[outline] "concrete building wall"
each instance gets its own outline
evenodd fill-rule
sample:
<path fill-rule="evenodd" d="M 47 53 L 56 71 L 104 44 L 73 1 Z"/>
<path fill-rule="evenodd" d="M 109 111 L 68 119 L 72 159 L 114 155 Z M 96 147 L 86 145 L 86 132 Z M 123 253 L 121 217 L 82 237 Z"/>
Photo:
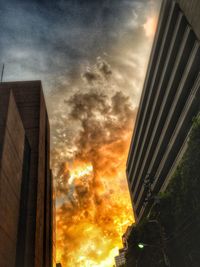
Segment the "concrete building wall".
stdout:
<path fill-rule="evenodd" d="M 51 266 L 50 257 L 50 246 L 51 241 L 50 230 L 50 205 L 50 200 L 53 197 L 51 193 L 50 186 L 51 181 L 49 173 L 50 173 L 49 164 L 49 155 L 50 151 L 49 146 L 50 139 L 49 134 L 50 134 L 49 125 L 45 101 L 40 81 L 32 81 L 28 82 L 14 82 L 2 83 L 0 86 L 0 90 L 6 90 L 9 92 L 11 88 L 16 102 L 26 135 L 28 144 L 30 147 L 30 167 L 28 180 L 27 198 L 26 211 L 24 226 L 24 240 L 20 240 L 24 245 L 18 246 L 19 250 L 20 259 L 15 267 L 40 267 Z M 20 247 L 25 249 L 20 251 Z"/>
<path fill-rule="evenodd" d="M 37 199 L 38 177 L 38 163 L 40 159 L 38 155 L 39 151 L 39 141 L 40 119 L 40 101 L 41 83 L 36 81 L 37 82 L 21 82 L 3 83 L 4 88 L 12 88 L 13 93 L 21 116 L 26 133 L 27 138 L 29 142 L 31 149 L 30 175 L 29 186 L 29 191 L 26 224 L 26 233 L 24 261 L 24 265 L 29 267 L 36 266 L 40 266 L 37 260 L 35 250 L 37 246 L 41 246 L 36 242 L 36 237 L 38 233 L 36 233 L 36 225 L 40 224 L 37 218 Z M 44 251 L 40 248 L 41 250 L 40 254 Z M 41 205 L 41 209 L 44 207 Z"/>
<path fill-rule="evenodd" d="M 132 141 L 127 164 L 127 174 L 130 192 L 134 208 L 136 219 L 140 219 L 143 215 L 146 208 L 144 205 L 148 191 L 144 186 L 144 182 L 147 177 L 151 180 L 153 193 L 156 194 L 160 191 L 165 182 L 165 189 L 170 179 L 169 174 L 178 158 L 187 138 L 192 123 L 192 119 L 199 111 L 199 97 L 200 92 L 199 88 L 200 70 L 200 47 L 199 42 L 185 15 L 177 2 L 170 0 L 165 0 L 162 5 L 160 17 L 144 86 Z"/>
<path fill-rule="evenodd" d="M 51 219 L 52 217 L 51 226 L 51 233 L 53 238 L 52 239 L 52 257 L 53 267 L 56 267 L 56 193 L 54 181 L 51 172 L 51 188 L 53 195 L 53 197 L 51 201 L 51 214 L 52 212 Z"/>
<path fill-rule="evenodd" d="M 0 120 L 0 164 L 1 166 L 1 161 L 3 146 L 5 132 L 5 128 L 7 116 L 9 100 L 10 95 L 6 92 L 8 91 L 1 91 L 0 104 L 0 115 L 1 113 Z"/>
<path fill-rule="evenodd" d="M 20 199 L 22 175 L 22 171 L 24 151 L 25 132 L 14 98 L 11 91 L 0 90 L 0 111 L 1 117 L 0 121 L 1 143 L 2 144 L 1 149 L 0 184 L 0 255 L 0 266 L 9 267 L 15 267 L 18 227 L 18 223 L 20 211 Z"/>
<path fill-rule="evenodd" d="M 40 112 L 39 131 L 38 164 L 38 171 L 37 194 L 37 200 L 36 227 L 36 238 L 35 243 L 36 241 L 35 250 L 35 258 L 37 263 L 36 266 L 41 267 L 39 266 L 44 267 L 45 261 L 45 242 L 44 237 L 46 237 L 46 235 L 44 235 L 44 231 L 46 231 L 45 226 L 47 216 L 46 211 L 47 213 L 46 206 L 46 200 L 47 174 L 46 167 L 47 169 L 46 162 L 47 158 L 46 153 L 47 153 L 46 148 L 47 150 L 46 137 L 46 111 L 44 99 L 41 91 L 40 93 Z"/>
<path fill-rule="evenodd" d="M 46 160 L 45 169 L 45 195 L 44 204 L 46 211 L 45 213 L 46 215 L 44 219 L 45 230 L 44 234 L 45 246 L 45 260 L 44 265 L 45 267 L 52 266 L 52 252 L 53 254 L 52 247 L 52 240 L 53 238 L 51 228 L 52 217 L 53 215 L 51 211 L 51 205 L 53 196 L 52 187 L 51 189 L 52 181 L 52 177 L 50 168 L 49 164 L 50 160 L 49 155 L 50 157 L 50 146 L 49 142 L 50 138 L 50 129 L 48 121 L 48 116 L 46 112 L 46 125 L 45 144 L 46 147 L 45 152 L 46 150 L 45 156 Z"/>
<path fill-rule="evenodd" d="M 178 4 L 179 2 L 180 7 L 183 11 L 183 12 L 186 16 L 194 31 L 199 40 L 200 40 L 200 26 L 199 28 L 200 22 L 200 1 L 198 0 L 177 0 Z"/>

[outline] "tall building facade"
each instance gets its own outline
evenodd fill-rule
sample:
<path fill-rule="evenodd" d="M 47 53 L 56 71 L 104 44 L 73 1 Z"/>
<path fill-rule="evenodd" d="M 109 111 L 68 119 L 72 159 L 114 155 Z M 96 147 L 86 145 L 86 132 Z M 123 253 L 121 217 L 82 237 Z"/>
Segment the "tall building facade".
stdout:
<path fill-rule="evenodd" d="M 9 82 L 0 84 L 0 266 L 5 267 L 51 267 L 53 263 L 53 242 L 52 238 L 53 232 L 53 182 L 49 164 L 50 150 L 50 136 L 49 123 L 41 82 L 39 81 L 31 81 L 29 82 Z"/>
<path fill-rule="evenodd" d="M 151 185 L 151 193 L 155 195 L 160 191 L 164 191 L 168 185 L 171 177 L 187 146 L 188 135 L 190 131 L 193 117 L 198 114 L 200 107 L 200 44 L 199 40 L 200 36 L 200 2 L 197 0 L 188 1 L 184 0 L 164 0 L 161 8 L 159 20 L 148 67 L 140 102 L 137 118 L 131 144 L 127 164 L 127 177 L 136 220 L 137 222 L 143 217 L 150 207 L 150 204 L 145 205 L 145 201 L 148 197 L 149 191 L 145 185 L 147 180 Z"/>

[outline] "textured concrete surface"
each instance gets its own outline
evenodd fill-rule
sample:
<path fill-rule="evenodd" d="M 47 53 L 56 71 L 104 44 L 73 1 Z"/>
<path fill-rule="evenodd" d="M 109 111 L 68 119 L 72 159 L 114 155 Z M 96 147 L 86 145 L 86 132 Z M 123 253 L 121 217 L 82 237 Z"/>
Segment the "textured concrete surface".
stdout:
<path fill-rule="evenodd" d="M 4 158 L 6 155 L 6 162 L 8 181 L 10 178 L 14 187 L 17 192 L 15 201 L 10 198 L 10 211 L 16 205 L 15 210 L 12 211 L 16 221 L 12 220 L 13 225 L 17 230 L 17 209 L 19 212 L 20 199 L 26 197 L 26 204 L 21 201 L 21 207 L 20 211 L 22 216 L 22 206 L 23 210 L 24 222 L 20 224 L 19 228 L 23 226 L 24 228 L 19 232 L 17 249 L 15 238 L 15 251 L 17 250 L 17 265 L 14 264 L 15 258 L 11 256 L 11 250 L 7 253 L 14 260 L 7 265 L 4 264 L 0 253 L 0 266 L 19 267 L 48 267 L 52 266 L 52 229 L 51 225 L 52 217 L 51 206 L 50 204 L 52 199 L 51 180 L 49 165 L 49 144 L 50 136 L 49 123 L 47 113 L 42 87 L 40 81 L 31 81 L 27 82 L 9 82 L 0 84 L 0 104 L 3 103 L 0 107 L 0 158 L 1 160 L 1 148 L 5 147 Z M 23 164 L 27 159 L 25 158 L 23 163 L 25 136 L 26 135 L 30 149 L 30 162 L 27 189 L 27 196 L 20 195 L 20 182 L 23 177 L 22 172 Z M 12 144 L 10 140 L 5 133 L 5 122 L 6 118 L 5 113 L 9 110 L 5 100 L 7 95 L 11 94 L 11 89 L 13 94 L 12 100 L 16 102 L 15 106 L 18 112 L 12 112 L 13 115 L 8 116 L 8 121 L 9 127 L 13 127 L 12 132 L 14 140 Z M 18 162 L 13 150 L 16 145 L 15 149 L 21 156 L 21 163 Z M 11 172 L 9 161 L 12 161 L 13 169 L 15 169 L 15 173 Z M 18 123 L 24 129 L 23 136 L 19 128 Z M 3 213 L 10 216 L 8 209 Z M 6 151 L 12 151 L 11 155 Z M 3 189 L 7 185 L 2 185 Z M 20 250 L 21 246 L 25 250 Z M 0 206 L 1 204 L 3 200 L 0 200 Z M 24 237 L 20 238 L 23 233 Z M 5 250 L 9 247 L 6 245 Z M 4 162 L 0 161 L 0 165 Z M 13 232 L 10 233 L 14 236 Z"/>
<path fill-rule="evenodd" d="M 131 197 L 136 217 L 136 220 L 140 220 L 148 210 L 151 204 L 143 205 L 150 200 L 149 194 L 157 194 L 160 190 L 164 190 L 170 181 L 173 167 L 180 158 L 181 152 L 186 141 L 192 124 L 192 118 L 198 113 L 200 108 L 199 103 L 200 91 L 199 86 L 200 78 L 199 74 L 200 68 L 200 44 L 197 36 L 200 31 L 199 9 L 200 5 L 200 1 L 169 0 L 165 0 L 162 5 L 160 17 L 148 68 L 133 136 L 127 164 L 127 175 Z M 151 183 L 151 193 L 144 185 L 144 181 L 147 177 Z"/>
<path fill-rule="evenodd" d="M 1 148 L 1 154 L 0 181 L 0 266 L 9 267 L 15 266 L 16 252 L 17 239 L 18 229 L 18 222 L 20 211 L 20 203 L 21 183 L 23 159 L 25 131 L 14 99 L 11 91 L 9 91 L 6 96 L 0 97 L 2 101 L 4 98 L 4 113 L 1 107 L 1 126 L 0 130 L 1 134 L 4 132 L 3 140 L 1 135 L 1 142 L 3 141 L 3 145 Z"/>
<path fill-rule="evenodd" d="M 183 12 L 186 16 L 188 21 L 191 25 L 195 33 L 199 40 L 200 40 L 200 1 L 198 0 L 177 0 Z"/>

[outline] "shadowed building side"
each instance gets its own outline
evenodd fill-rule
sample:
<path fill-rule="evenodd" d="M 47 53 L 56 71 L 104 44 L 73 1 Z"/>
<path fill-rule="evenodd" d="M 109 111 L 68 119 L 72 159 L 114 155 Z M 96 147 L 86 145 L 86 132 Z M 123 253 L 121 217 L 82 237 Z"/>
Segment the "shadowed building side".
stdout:
<path fill-rule="evenodd" d="M 184 0 L 177 0 L 177 2 L 180 6 L 181 10 L 183 10 L 184 13 L 187 18 L 189 23 L 192 27 L 199 41 L 200 39 L 200 14 L 200 1 L 198 0 L 190 0 L 192 1 Z"/>
<path fill-rule="evenodd" d="M 21 163 L 21 186 L 19 190 L 21 194 L 18 201 L 13 201 L 13 205 L 17 202 L 19 206 L 19 221 L 14 222 L 18 228 L 17 243 L 15 248 L 17 257 L 13 257 L 14 264 L 5 265 L 1 263 L 1 255 L 0 258 L 0 266 L 19 267 L 47 267 L 52 266 L 52 248 L 53 244 L 52 240 L 53 226 L 52 222 L 53 218 L 52 203 L 52 177 L 49 164 L 49 158 L 50 150 L 49 145 L 50 139 L 49 122 L 44 98 L 41 83 L 40 81 L 29 81 L 27 82 L 9 82 L 0 84 L 0 99 L 3 99 L 3 92 L 7 92 L 8 95 L 13 93 L 20 119 L 16 118 L 13 122 L 13 128 L 20 120 L 24 131 L 24 139 L 20 136 L 14 141 L 13 146 L 23 141 L 23 159 Z M 12 183 L 18 180 L 16 174 L 12 174 Z M 0 206 L 5 205 L 2 199 Z M 8 105 L 4 101 L 4 109 Z M 5 130 L 1 129 L 0 136 Z M 2 143 L 5 147 L 5 138 Z M 11 258 L 11 252 L 8 252 Z M 12 164 L 16 164 L 14 160 Z M 0 112 L 0 117 L 3 115 Z"/>
<path fill-rule="evenodd" d="M 200 108 L 199 102 L 200 96 L 200 44 L 198 38 L 200 31 L 196 21 L 193 17 L 197 18 L 196 14 L 196 10 L 200 11 L 200 7 L 198 1 L 194 0 L 187 3 L 182 0 L 177 1 L 165 0 L 162 5 L 157 29 L 144 85 L 132 140 L 127 163 L 127 177 L 136 220 L 139 221 L 146 213 L 149 209 L 151 205 L 145 205 L 148 195 L 148 190 L 145 186 L 146 181 L 150 182 L 152 194 L 155 195 L 160 191 L 165 191 L 174 170 L 181 158 L 187 146 L 187 140 L 192 124 L 193 117 L 196 116 Z M 190 24 L 194 21 L 194 27 Z"/>
<path fill-rule="evenodd" d="M 56 192 L 54 183 L 52 174 L 52 170 L 51 173 L 51 194 L 53 197 L 52 196 L 50 204 L 51 206 L 51 227 L 50 232 L 52 236 L 51 248 L 52 254 L 51 253 L 52 257 L 51 262 L 53 262 L 53 267 L 56 267 Z"/>
<path fill-rule="evenodd" d="M 15 266 L 16 251 L 18 236 L 18 222 L 20 215 L 20 202 L 21 188 L 23 176 L 23 166 L 25 143 L 25 132 L 13 95 L 11 91 L 1 90 L 0 103 L 0 219 L 0 266 L 8 267 Z"/>

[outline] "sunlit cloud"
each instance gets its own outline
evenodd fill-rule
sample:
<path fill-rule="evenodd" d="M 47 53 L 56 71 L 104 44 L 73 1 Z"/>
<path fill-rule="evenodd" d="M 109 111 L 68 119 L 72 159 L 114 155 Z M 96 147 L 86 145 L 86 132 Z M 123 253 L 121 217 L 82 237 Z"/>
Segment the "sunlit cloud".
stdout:
<path fill-rule="evenodd" d="M 71 266 L 109 267 L 114 264 L 114 256 L 116 256 L 121 245 L 121 237 L 127 226 L 133 223 L 132 209 L 126 183 L 125 174 L 125 169 L 126 161 L 133 124 L 136 112 L 131 105 L 130 98 L 122 93 L 119 86 L 115 82 L 115 76 L 110 65 L 106 60 L 98 57 L 96 63 L 88 68 L 82 75 L 82 81 L 79 85 L 80 90 L 67 99 L 64 104 L 70 108 L 66 117 L 62 116 L 62 124 L 57 132 L 55 141 L 59 143 L 59 138 L 66 131 L 66 137 L 68 131 L 67 121 L 76 122 L 79 126 L 73 134 L 70 144 L 74 147 L 73 154 L 68 154 L 69 159 L 64 160 L 63 148 L 55 144 L 55 149 L 52 153 L 52 165 L 57 181 L 57 257 L 66 267 Z"/>
<path fill-rule="evenodd" d="M 146 22 L 143 26 L 145 31 L 146 36 L 149 37 L 153 37 L 155 33 L 157 25 L 157 17 L 149 17 Z"/>
<path fill-rule="evenodd" d="M 51 126 L 51 166 L 53 170 L 57 193 L 57 261 L 61 261 L 64 267 L 109 267 L 113 265 L 114 257 L 121 246 L 121 237 L 127 226 L 134 221 L 125 174 L 126 160 L 138 105 L 150 52 L 160 0 L 88 1 L 27 1 L 13 0 L 0 4 L 1 15 L 0 19 L 3 31 L 0 40 L 0 61 L 5 63 L 5 80 L 41 79 L 42 80 Z"/>

